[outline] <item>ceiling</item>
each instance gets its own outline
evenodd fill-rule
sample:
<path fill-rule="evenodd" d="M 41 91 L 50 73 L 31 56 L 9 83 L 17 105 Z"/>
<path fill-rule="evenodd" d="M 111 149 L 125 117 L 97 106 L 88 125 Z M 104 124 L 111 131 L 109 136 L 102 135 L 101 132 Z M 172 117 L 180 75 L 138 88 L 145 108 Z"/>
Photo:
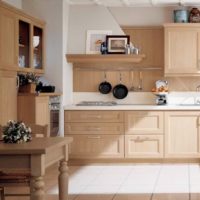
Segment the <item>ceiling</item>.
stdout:
<path fill-rule="evenodd" d="M 193 6 L 195 5 L 200 6 L 200 0 L 67 0 L 68 3 L 72 5 L 100 5 L 108 7 L 131 7 L 150 6 L 175 6 L 179 5 L 188 6 Z"/>

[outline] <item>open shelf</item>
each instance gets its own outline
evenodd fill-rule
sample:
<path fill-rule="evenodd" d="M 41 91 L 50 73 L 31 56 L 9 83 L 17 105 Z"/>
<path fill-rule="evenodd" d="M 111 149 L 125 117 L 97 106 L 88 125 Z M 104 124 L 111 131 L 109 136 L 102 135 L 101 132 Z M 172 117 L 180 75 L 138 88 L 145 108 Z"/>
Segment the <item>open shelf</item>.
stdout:
<path fill-rule="evenodd" d="M 107 63 L 138 63 L 142 61 L 145 57 L 145 55 L 143 54 L 136 55 L 134 54 L 126 55 L 128 54 L 108 54 L 104 55 L 98 54 L 67 54 L 66 57 L 68 62 L 71 63 Z"/>

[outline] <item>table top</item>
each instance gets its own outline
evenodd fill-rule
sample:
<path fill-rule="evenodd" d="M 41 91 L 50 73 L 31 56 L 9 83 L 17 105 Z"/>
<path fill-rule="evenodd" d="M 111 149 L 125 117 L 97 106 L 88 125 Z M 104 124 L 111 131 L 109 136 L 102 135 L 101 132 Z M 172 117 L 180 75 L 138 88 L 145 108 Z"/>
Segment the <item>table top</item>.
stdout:
<path fill-rule="evenodd" d="M 48 138 L 33 138 L 32 141 L 25 143 L 15 144 L 11 144 L 3 143 L 3 141 L 0 141 L 0 155 L 17 154 L 44 154 L 49 150 L 52 148 L 54 148 L 59 147 L 72 142 L 74 138 L 70 137 L 50 137 Z"/>

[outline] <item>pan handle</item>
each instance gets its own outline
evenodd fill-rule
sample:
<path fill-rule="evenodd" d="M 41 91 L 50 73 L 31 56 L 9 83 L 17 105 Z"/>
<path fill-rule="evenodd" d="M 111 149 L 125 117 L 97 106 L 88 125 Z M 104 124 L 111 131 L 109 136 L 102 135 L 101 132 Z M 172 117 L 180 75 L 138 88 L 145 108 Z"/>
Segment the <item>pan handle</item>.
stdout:
<path fill-rule="evenodd" d="M 120 85 L 122 82 L 122 75 L 120 71 Z"/>
<path fill-rule="evenodd" d="M 104 72 L 104 81 L 107 81 L 107 75 L 105 71 Z"/>

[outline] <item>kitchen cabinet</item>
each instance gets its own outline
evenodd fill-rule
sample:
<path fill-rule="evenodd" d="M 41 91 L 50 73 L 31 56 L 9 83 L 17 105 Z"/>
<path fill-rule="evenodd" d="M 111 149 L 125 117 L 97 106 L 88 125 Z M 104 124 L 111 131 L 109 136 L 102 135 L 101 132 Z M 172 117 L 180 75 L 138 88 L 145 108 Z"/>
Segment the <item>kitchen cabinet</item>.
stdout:
<path fill-rule="evenodd" d="M 3 70 L 17 70 L 18 63 L 17 48 L 17 42 L 16 44 L 17 36 L 16 37 L 17 29 L 17 21 L 16 14 L 9 10 L 0 6 L 0 51 L 0 69 Z M 0 4 L 1 6 L 1 2 Z"/>
<path fill-rule="evenodd" d="M 164 115 L 163 111 L 126 111 L 125 114 L 125 158 L 162 158 L 163 156 L 163 139 L 164 127 L 163 123 Z"/>
<path fill-rule="evenodd" d="M 125 134 L 163 134 L 163 112 L 161 111 L 126 111 L 125 114 Z"/>
<path fill-rule="evenodd" d="M 76 158 L 83 159 L 87 158 L 89 159 L 94 158 L 92 159 L 105 158 L 123 158 L 124 156 L 124 140 L 123 135 L 105 135 L 99 134 L 101 135 L 95 134 L 91 134 L 91 131 L 90 134 L 80 135 L 67 135 L 73 137 L 73 142 L 74 143 L 69 146 L 69 150 L 70 158 Z"/>
<path fill-rule="evenodd" d="M 124 158 L 124 135 L 123 112 L 119 111 L 65 111 L 65 127 L 64 131 L 66 136 L 71 136 L 74 138 L 74 142 L 70 146 L 70 158 L 74 159 L 77 158 L 82 159 L 86 158 L 90 159 L 95 158 Z"/>
<path fill-rule="evenodd" d="M 28 124 L 51 125 L 50 124 L 50 117 L 49 100 L 49 96 L 37 96 L 34 94 L 19 94 L 18 97 L 18 120 L 21 121 L 22 121 Z M 49 133 L 49 129 L 48 131 L 48 135 L 50 135 Z M 50 128 L 49 126 L 48 129 Z"/>
<path fill-rule="evenodd" d="M 171 158 L 196 158 L 200 157 L 200 142 L 199 138 L 200 138 L 199 132 L 200 120 L 200 112 L 198 111 L 168 111 L 166 112 L 165 113 L 165 156 Z"/>
<path fill-rule="evenodd" d="M 125 135 L 125 158 L 163 158 L 163 148 L 164 150 L 163 141 L 163 136 L 161 135 Z"/>
<path fill-rule="evenodd" d="M 18 90 L 17 83 L 17 76 L 16 72 L 10 71 L 0 71 L 0 114 L 0 123 L 1 125 L 5 125 L 8 121 L 9 120 L 17 120 L 17 88 Z"/>
<path fill-rule="evenodd" d="M 1 39 L 0 48 L 0 69 L 7 70 L 12 70 L 22 72 L 31 72 L 40 74 L 44 73 L 45 63 L 44 51 L 44 47 L 45 23 L 42 21 L 28 15 L 22 11 L 0 1 L 0 41 Z"/>
<path fill-rule="evenodd" d="M 164 24 L 165 30 L 165 76 L 193 76 L 200 75 L 200 25 L 198 24 L 187 24 L 182 23 L 182 24 Z"/>

